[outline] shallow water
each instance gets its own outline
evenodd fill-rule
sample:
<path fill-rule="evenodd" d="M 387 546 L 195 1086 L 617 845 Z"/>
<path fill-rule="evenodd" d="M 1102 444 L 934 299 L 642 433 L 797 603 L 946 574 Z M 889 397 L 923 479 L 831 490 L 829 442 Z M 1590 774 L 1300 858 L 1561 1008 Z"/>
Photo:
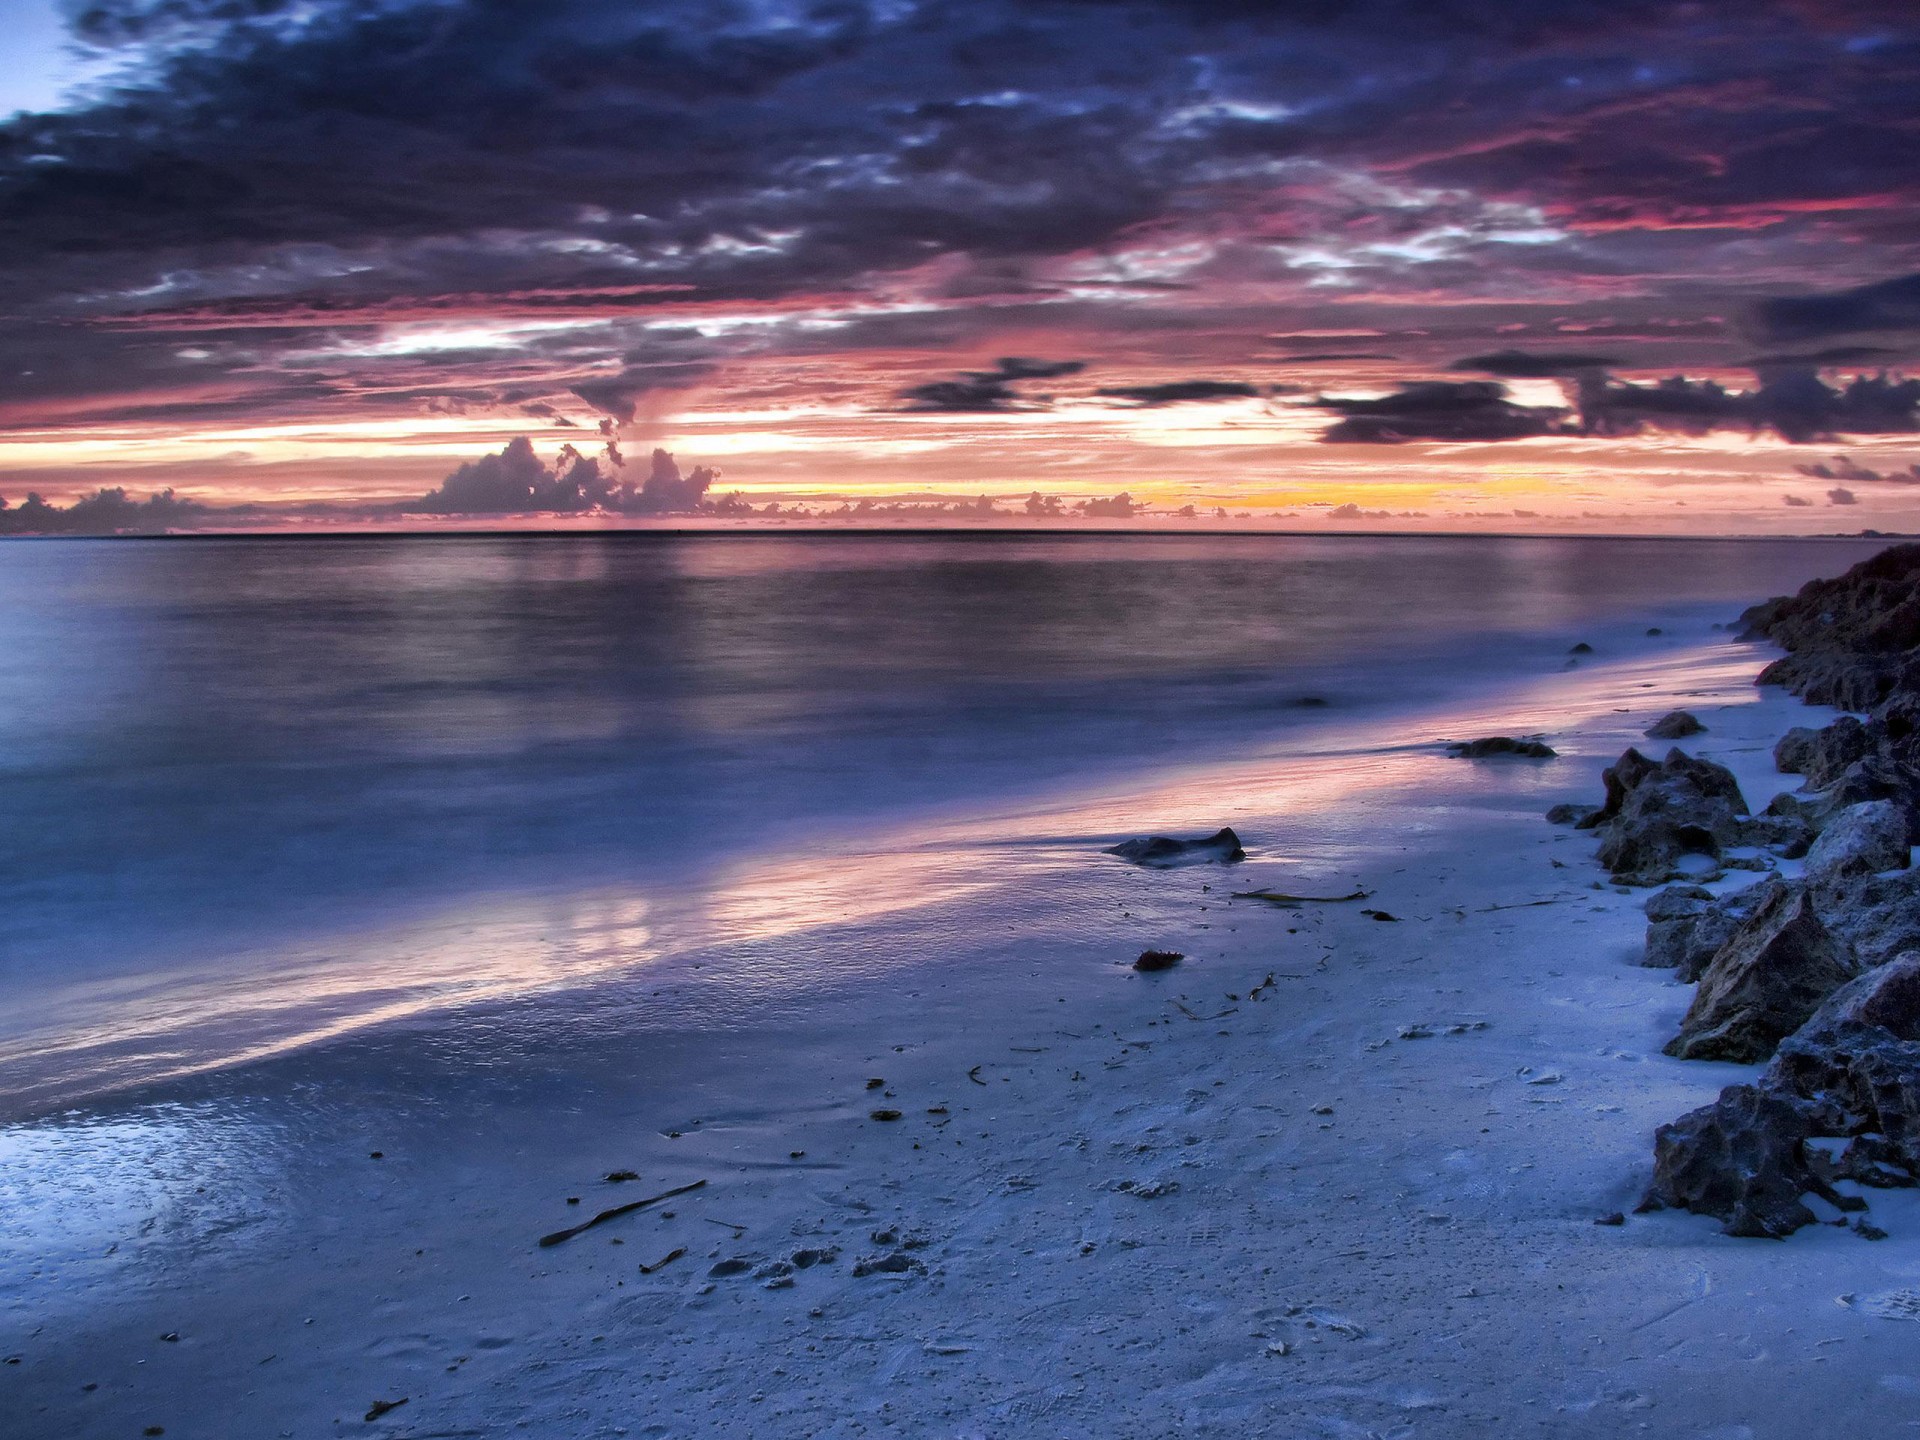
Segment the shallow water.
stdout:
<path fill-rule="evenodd" d="M 283 1049 L 439 1004 L 603 976 L 682 949 L 695 910 L 701 939 L 776 936 L 796 918 L 904 902 L 954 878 L 905 854 L 846 883 L 829 867 L 743 883 L 755 857 L 831 852 L 920 817 L 1033 812 L 1190 764 L 1329 739 L 1369 720 L 1559 671 L 1575 638 L 1615 652 L 1656 622 L 1696 642 L 1747 603 L 1860 559 L 1863 543 L 1252 537 L 600 536 L 38 542 L 8 546 L 0 580 L 0 1020 L 0 1093 L 63 1095 Z"/>

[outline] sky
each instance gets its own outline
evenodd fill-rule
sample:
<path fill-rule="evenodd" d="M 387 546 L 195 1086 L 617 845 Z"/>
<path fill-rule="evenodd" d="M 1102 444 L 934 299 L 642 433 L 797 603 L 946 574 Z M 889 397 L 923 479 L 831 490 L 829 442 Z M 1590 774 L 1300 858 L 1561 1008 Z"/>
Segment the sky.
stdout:
<path fill-rule="evenodd" d="M 1698 533 L 1920 530 L 1920 98 L 1920 10 L 1909 3 L 1383 0 L 0 0 L 0 496 L 66 505 L 105 486 L 177 497 L 149 514 L 183 524 L 448 524 L 525 511 L 582 524 L 846 519 Z"/>

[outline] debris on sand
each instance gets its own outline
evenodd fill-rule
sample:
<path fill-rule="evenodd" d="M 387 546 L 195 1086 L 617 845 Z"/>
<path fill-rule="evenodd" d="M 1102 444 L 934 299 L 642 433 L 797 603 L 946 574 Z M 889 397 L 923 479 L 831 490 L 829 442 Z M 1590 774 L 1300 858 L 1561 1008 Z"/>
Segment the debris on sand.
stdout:
<path fill-rule="evenodd" d="M 671 1198 L 703 1188 L 708 1182 L 704 1178 L 646 1198 L 602 1211 L 581 1224 L 541 1237 L 537 1244 L 542 1248 L 547 1248 L 564 1242 L 600 1224 Z"/>

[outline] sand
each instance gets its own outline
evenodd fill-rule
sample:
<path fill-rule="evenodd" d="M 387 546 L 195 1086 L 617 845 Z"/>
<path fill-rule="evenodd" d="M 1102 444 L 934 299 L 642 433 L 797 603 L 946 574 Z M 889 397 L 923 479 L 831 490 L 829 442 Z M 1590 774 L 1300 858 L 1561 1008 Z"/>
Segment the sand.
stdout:
<path fill-rule="evenodd" d="M 1686 748 L 1733 766 L 1755 808 L 1793 780 L 1771 773 L 1772 738 L 1822 713 L 1750 685 L 1763 653 L 1699 631 L 1616 648 L 1478 707 L 1350 725 L 1330 713 L 1315 743 L 993 816 L 954 816 L 856 847 L 762 863 L 678 924 L 705 941 L 673 967 L 382 1028 L 7 1133 L 0 1434 L 17 1437 L 408 1435 L 671 1436 L 1889 1436 L 1920 1430 L 1920 1301 L 1920 1194 L 1874 1193 L 1885 1242 L 1817 1226 L 1780 1243 L 1729 1239 L 1699 1216 L 1629 1214 L 1650 1172 L 1652 1130 L 1750 1070 L 1661 1056 L 1691 991 L 1637 964 L 1645 894 L 1605 886 L 1589 836 L 1543 822 L 1553 801 L 1598 799 L 1598 770 L 1666 710 L 1684 704 L 1710 727 Z M 1251 852 L 1245 864 L 1148 872 L 1099 852 L 1130 833 L 1206 833 L 1232 824 Z M 1448 759 L 1437 741 L 1542 731 L 1562 754 L 1554 761 Z M 540 1249 L 537 1238 L 607 1208 L 704 1179 L 705 1187 Z M 1368 900 L 1281 908 L 1233 891 L 1341 894 L 1358 884 Z M 1188 956 L 1156 975 L 1130 968 L 1149 945 Z"/>

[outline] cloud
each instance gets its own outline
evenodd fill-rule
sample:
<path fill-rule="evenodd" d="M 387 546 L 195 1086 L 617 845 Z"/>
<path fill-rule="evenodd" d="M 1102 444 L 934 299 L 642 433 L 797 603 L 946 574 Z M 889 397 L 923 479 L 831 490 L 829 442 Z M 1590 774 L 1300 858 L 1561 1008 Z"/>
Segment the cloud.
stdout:
<path fill-rule="evenodd" d="M 1264 393 L 1260 387 L 1241 382 L 1195 379 L 1156 384 L 1107 388 L 1095 392 L 1099 397 L 1131 400 L 1144 407 L 1155 407 L 1179 403 L 1199 403 L 1258 397 Z"/>
<path fill-rule="evenodd" d="M 1608 357 L 1575 353 L 1532 353 L 1515 350 L 1504 350 L 1491 353 L 1463 358 L 1450 366 L 1453 370 L 1485 373 L 1507 378 L 1546 378 L 1576 376 L 1588 371 L 1612 368 L 1620 362 Z"/>
<path fill-rule="evenodd" d="M 1913 274 L 1845 290 L 1810 295 L 1777 297 L 1761 302 L 1755 310 L 1756 329 L 1768 341 L 1792 343 L 1838 335 L 1907 330 L 1920 331 L 1920 274 Z"/>
<path fill-rule="evenodd" d="M 1523 406 L 1507 400 L 1505 387 L 1495 382 L 1429 382 L 1414 383 L 1378 399 L 1348 399 L 1323 396 L 1315 403 L 1345 416 L 1320 437 L 1327 443 L 1395 444 L 1413 441 L 1494 442 L 1554 434 L 1565 412 L 1556 408 Z"/>
<path fill-rule="evenodd" d="M 1047 361 L 1018 357 L 999 358 L 993 370 L 968 372 L 956 379 L 923 383 L 900 392 L 907 411 L 926 413 L 999 413 L 1016 410 L 1046 408 L 1047 398 L 1026 395 L 1014 388 L 1017 382 L 1066 376 L 1085 369 L 1084 361 Z"/>
<path fill-rule="evenodd" d="M 174 528 L 196 524 L 215 513 L 209 506 L 179 497 L 170 489 L 150 495 L 146 502 L 135 502 L 123 488 L 103 488 L 64 507 L 50 505 L 37 494 L 31 494 L 17 507 L 0 498 L 0 535 L 27 534 L 106 535 L 117 534 L 158 534 Z"/>
<path fill-rule="evenodd" d="M 1788 494 L 1783 496 L 1783 503 L 1789 507 L 1810 507 L 1813 502 L 1797 495 Z"/>
<path fill-rule="evenodd" d="M 646 479 L 638 486 L 604 473 L 598 459 L 584 455 L 570 445 L 563 446 L 551 467 L 540 459 L 527 437 L 515 437 L 499 452 L 459 466 L 433 491 L 402 509 L 412 513 L 455 515 L 609 512 L 631 515 L 696 513 L 707 507 L 706 495 L 720 472 L 703 466 L 684 477 L 671 453 L 655 448 Z"/>
<path fill-rule="evenodd" d="M 1804 443 L 1843 435 L 1908 433 L 1920 428 L 1920 381 L 1860 376 L 1841 386 L 1829 386 L 1810 370 L 1783 370 L 1767 374 L 1757 389 L 1731 392 L 1714 381 L 1673 376 L 1651 384 L 1620 382 L 1596 373 L 1579 381 L 1580 425 L 1584 434 L 1619 437 L 1653 429 L 1701 435 L 1720 429 L 1773 430 L 1791 442 Z"/>
<path fill-rule="evenodd" d="M 1845 455 L 1832 457 L 1831 463 L 1797 464 L 1795 471 L 1810 478 L 1858 483 L 1886 483 L 1900 485 L 1920 485 L 1920 462 L 1903 470 L 1881 472 L 1859 465 Z"/>
<path fill-rule="evenodd" d="M 1111 497 L 1091 499 L 1082 502 L 1074 508 L 1081 514 L 1091 518 L 1130 518 L 1147 507 L 1134 501 L 1129 493 L 1122 492 Z"/>
<path fill-rule="evenodd" d="M 1744 361 L 1745 366 L 1758 372 L 1779 368 L 1824 368 L 1899 359 L 1909 352 L 1881 346 L 1841 345 L 1810 352 L 1756 356 Z"/>
<path fill-rule="evenodd" d="M 1830 505 L 1839 506 L 1849 506 L 1857 503 L 1856 495 L 1852 491 L 1842 487 L 1836 487 L 1827 491 L 1827 497 Z"/>

